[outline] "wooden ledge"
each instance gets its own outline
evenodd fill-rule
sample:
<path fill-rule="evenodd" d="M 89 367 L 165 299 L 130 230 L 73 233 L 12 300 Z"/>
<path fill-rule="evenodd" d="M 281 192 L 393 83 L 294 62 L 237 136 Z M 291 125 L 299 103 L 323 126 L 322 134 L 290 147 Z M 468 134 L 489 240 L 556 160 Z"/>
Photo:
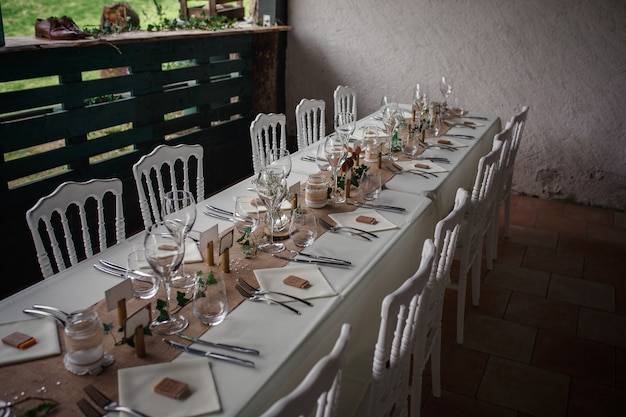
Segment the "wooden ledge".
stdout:
<path fill-rule="evenodd" d="M 258 34 L 289 31 L 292 30 L 292 26 L 260 26 L 253 24 L 242 22 L 237 22 L 233 28 L 223 29 L 213 31 L 196 29 L 184 30 L 172 30 L 150 31 L 141 30 L 124 32 L 117 34 L 82 40 L 62 41 L 50 40 L 43 38 L 23 36 L 21 37 L 9 37 L 5 38 L 5 46 L 0 48 L 0 54 L 45 49 L 92 46 L 105 43 L 112 44 L 138 43 L 157 40 L 199 37 L 205 37 L 226 36 L 246 34 Z"/>

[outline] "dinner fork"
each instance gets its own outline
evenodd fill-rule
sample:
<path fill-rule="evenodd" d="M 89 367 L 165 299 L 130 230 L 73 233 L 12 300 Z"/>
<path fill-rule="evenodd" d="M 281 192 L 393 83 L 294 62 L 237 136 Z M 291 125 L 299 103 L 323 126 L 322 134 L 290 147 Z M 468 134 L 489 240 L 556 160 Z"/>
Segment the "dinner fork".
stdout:
<path fill-rule="evenodd" d="M 240 286 L 253 294 L 258 295 L 273 294 L 285 296 L 313 307 L 313 304 L 305 300 L 295 296 L 285 293 L 276 291 L 262 290 L 253 286 L 241 278 L 237 278 L 237 282 Z"/>
<path fill-rule="evenodd" d="M 254 294 L 248 291 L 241 286 L 236 283 L 235 289 L 245 298 L 251 301 L 265 301 L 271 304 L 277 304 L 282 306 L 294 312 L 299 315 L 302 314 L 298 310 L 288 305 L 273 299 L 260 295 Z"/>
<path fill-rule="evenodd" d="M 348 226 L 342 226 L 332 225 L 323 219 L 319 218 L 320 223 L 327 229 L 332 232 L 338 232 L 345 231 L 353 235 L 356 235 L 371 241 L 368 236 L 374 237 L 375 239 L 379 237 L 375 234 L 365 230 Z"/>
<path fill-rule="evenodd" d="M 92 385 L 87 385 L 84 389 L 85 393 L 100 407 L 107 411 L 120 411 L 128 413 L 134 415 L 138 417 L 149 417 L 149 416 L 129 407 L 119 405 L 119 404 L 109 398 Z"/>
<path fill-rule="evenodd" d="M 92 406 L 89 402 L 84 399 L 79 399 L 76 404 L 82 412 L 85 417 L 103 417 L 103 414 L 101 413 Z"/>

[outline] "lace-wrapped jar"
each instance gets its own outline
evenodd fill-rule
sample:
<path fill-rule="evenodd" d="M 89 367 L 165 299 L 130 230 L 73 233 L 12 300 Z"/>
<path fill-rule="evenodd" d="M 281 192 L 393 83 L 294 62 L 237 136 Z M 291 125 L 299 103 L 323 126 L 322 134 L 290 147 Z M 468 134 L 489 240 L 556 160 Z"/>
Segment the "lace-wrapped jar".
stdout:
<path fill-rule="evenodd" d="M 69 371 L 78 375 L 83 375 L 88 374 L 95 375 L 100 373 L 104 367 L 108 366 L 114 362 L 113 357 L 104 353 L 103 336 L 103 326 L 96 312 L 83 310 L 71 314 L 67 321 L 65 329 L 65 342 L 67 351 L 64 357 L 64 365 Z"/>
<path fill-rule="evenodd" d="M 321 208 L 326 205 L 328 197 L 328 184 L 324 175 L 319 173 L 315 174 L 310 174 L 306 183 L 305 190 L 305 203 L 308 207 L 315 208 Z"/>

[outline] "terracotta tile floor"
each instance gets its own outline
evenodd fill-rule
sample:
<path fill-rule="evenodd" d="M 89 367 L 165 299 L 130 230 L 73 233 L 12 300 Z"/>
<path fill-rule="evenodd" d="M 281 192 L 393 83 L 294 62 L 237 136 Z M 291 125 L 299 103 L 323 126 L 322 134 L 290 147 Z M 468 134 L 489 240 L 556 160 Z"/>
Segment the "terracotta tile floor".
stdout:
<path fill-rule="evenodd" d="M 432 397 L 429 371 L 425 373 L 422 401 L 422 417 L 475 416 L 547 417 L 570 416 L 626 416 L 626 213 L 514 195 L 512 202 L 510 238 L 503 238 L 502 215 L 497 260 L 490 272 L 483 266 L 480 306 L 472 307 L 469 296 L 466 301 L 465 342 L 462 346 L 455 343 L 456 292 L 446 292 L 442 354 L 442 397 Z"/>

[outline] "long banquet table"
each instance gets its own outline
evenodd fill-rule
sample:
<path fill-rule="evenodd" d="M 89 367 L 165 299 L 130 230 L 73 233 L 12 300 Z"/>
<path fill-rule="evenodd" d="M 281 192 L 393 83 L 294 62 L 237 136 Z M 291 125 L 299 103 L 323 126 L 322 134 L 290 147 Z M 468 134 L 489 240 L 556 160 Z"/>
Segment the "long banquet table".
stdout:
<path fill-rule="evenodd" d="M 436 222 L 448 207 L 459 184 L 466 184 L 469 176 L 473 178 L 477 161 L 483 149 L 490 148 L 493 135 L 499 128 L 499 119 L 491 117 L 485 129 L 473 131 L 477 137 L 470 147 L 444 154 L 452 160 L 450 172 L 436 180 L 421 180 L 412 176 L 397 176 L 387 183 L 376 203 L 405 207 L 406 213 L 380 213 L 399 227 L 376 233 L 380 237 L 370 242 L 345 234 L 323 233 L 307 251 L 349 260 L 354 264 L 349 270 L 322 266 L 320 271 L 336 291 L 337 296 L 313 299 L 314 307 L 298 306 L 302 314 L 298 316 L 280 307 L 244 301 L 230 312 L 223 323 L 208 330 L 201 338 L 252 347 L 262 352 L 259 357 L 247 357 L 257 362 L 254 370 L 211 359 L 211 371 L 218 389 L 221 411 L 212 415 L 227 416 L 256 416 L 299 383 L 316 361 L 330 350 L 344 321 L 352 324 L 352 333 L 345 375 L 352 379 L 366 382 L 369 376 L 379 317 L 380 304 L 385 295 L 399 286 L 418 266 L 423 240 L 431 237 Z M 52 305 L 67 311 L 89 308 L 101 302 L 105 290 L 119 283 L 120 279 L 95 270 L 92 265 L 100 258 L 124 264 L 127 254 L 143 240 L 140 233 L 74 266 L 5 299 L 0 301 L 0 321 L 4 323 L 31 318 L 21 311 L 37 303 Z M 47 386 L 47 395 L 61 402 L 60 411 L 63 416 L 81 415 L 73 402 L 83 395 L 79 392 L 68 392 L 59 381 L 64 379 L 74 386 L 90 383 L 117 395 L 117 370 L 126 362 L 124 356 L 133 354 L 129 348 L 117 346 L 112 353 L 120 360 L 97 376 L 74 376 L 63 370 L 57 375 L 46 379 L 29 376 L 22 379 L 0 378 L 0 399 L 10 400 L 21 392 L 33 393 L 41 386 Z M 250 194 L 251 179 L 247 179 L 197 204 L 198 216 L 193 228 L 204 231 L 216 224 L 221 232 L 233 226 L 230 222 L 216 219 L 203 214 L 206 203 L 232 211 L 233 196 Z M 307 149 L 292 155 L 293 169 L 288 180 L 290 184 L 305 182 L 308 174 L 315 170 L 315 165 L 299 159 L 312 150 Z M 236 272 L 226 273 L 231 281 L 238 274 L 250 276 L 256 265 L 284 266 L 286 262 L 277 263 L 266 254 L 260 252 L 255 259 L 240 261 L 245 265 Z M 0 366 L 0 373 L 10 369 L 18 374 L 25 365 Z M 148 353 L 159 342 L 160 337 L 147 337 Z M 191 322 L 196 320 L 189 306 L 181 310 Z M 333 211 L 335 207 L 331 203 L 315 214 L 323 215 Z M 352 405 L 359 400 L 360 392 L 352 398 L 343 398 L 344 403 Z M 62 362 L 62 355 L 33 362 L 51 361 Z M 173 361 L 183 360 L 190 355 L 183 353 Z M 140 364 L 147 364 L 156 359 L 149 356 Z"/>

